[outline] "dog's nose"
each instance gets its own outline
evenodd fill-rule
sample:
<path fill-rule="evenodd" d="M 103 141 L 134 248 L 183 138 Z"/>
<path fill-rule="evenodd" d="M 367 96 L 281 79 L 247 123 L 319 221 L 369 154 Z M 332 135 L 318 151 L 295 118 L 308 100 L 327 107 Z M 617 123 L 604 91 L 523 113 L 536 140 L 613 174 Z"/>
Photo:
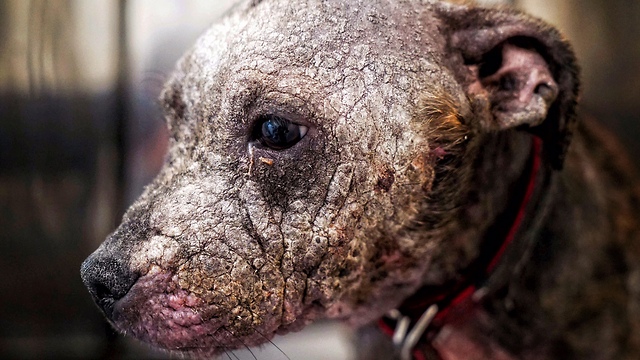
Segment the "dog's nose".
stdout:
<path fill-rule="evenodd" d="M 127 265 L 123 261 L 112 256 L 106 256 L 101 254 L 97 251 L 88 257 L 81 265 L 81 277 L 84 284 L 88 289 L 94 300 L 108 317 L 111 318 L 114 302 L 124 297 L 139 277 L 136 273 L 132 272 Z"/>

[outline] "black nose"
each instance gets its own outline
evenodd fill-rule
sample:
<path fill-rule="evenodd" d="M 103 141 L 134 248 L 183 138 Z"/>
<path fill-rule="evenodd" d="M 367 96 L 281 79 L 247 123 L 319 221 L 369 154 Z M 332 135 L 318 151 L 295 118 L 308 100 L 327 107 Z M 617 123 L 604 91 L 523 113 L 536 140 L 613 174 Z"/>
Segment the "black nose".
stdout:
<path fill-rule="evenodd" d="M 84 284 L 88 289 L 94 300 L 110 319 L 113 311 L 113 305 L 115 301 L 125 296 L 129 290 L 137 280 L 138 275 L 130 270 L 128 266 L 123 261 L 111 256 L 102 255 L 98 250 L 88 257 L 83 263 L 81 267 L 81 277 Z"/>

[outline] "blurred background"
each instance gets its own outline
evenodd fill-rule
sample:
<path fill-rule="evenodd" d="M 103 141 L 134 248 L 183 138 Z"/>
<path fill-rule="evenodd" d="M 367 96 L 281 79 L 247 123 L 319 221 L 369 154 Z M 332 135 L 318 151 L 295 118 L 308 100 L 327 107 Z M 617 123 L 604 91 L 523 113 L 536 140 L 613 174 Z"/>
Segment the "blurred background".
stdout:
<path fill-rule="evenodd" d="M 168 138 L 156 99 L 177 58 L 194 42 L 195 38 L 234 4 L 234 0 L 101 0 L 0 0 L 0 358 L 75 358 L 108 359 L 169 357 L 114 333 L 93 304 L 79 277 L 79 265 L 117 225 L 123 212 L 155 175 L 162 163 Z M 583 112 L 597 118 L 620 136 L 635 160 L 640 152 L 640 59 L 640 0 L 518 0 L 514 1 L 483 1 L 487 3 L 510 3 L 545 19 L 562 29 L 574 45 L 583 66 Z M 322 323 L 300 333 L 275 340 L 279 347 L 292 359 L 351 359 L 348 330 L 336 324 Z M 229 359 L 283 359 L 287 358 L 272 345 L 253 352 L 239 351 L 225 356 Z"/>

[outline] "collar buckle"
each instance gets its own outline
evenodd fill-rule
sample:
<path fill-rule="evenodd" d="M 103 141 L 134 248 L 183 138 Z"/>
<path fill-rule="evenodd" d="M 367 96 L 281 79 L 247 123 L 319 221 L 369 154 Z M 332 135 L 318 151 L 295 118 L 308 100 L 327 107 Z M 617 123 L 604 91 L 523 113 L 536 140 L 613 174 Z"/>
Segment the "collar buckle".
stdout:
<path fill-rule="evenodd" d="M 396 321 L 396 326 L 392 338 L 393 344 L 396 350 L 396 353 L 401 360 L 412 360 L 412 352 L 422 336 L 437 314 L 439 309 L 437 304 L 431 304 L 420 317 L 411 330 L 410 325 L 411 321 L 410 317 L 403 315 L 399 310 L 395 309 L 390 311 L 387 316 Z"/>

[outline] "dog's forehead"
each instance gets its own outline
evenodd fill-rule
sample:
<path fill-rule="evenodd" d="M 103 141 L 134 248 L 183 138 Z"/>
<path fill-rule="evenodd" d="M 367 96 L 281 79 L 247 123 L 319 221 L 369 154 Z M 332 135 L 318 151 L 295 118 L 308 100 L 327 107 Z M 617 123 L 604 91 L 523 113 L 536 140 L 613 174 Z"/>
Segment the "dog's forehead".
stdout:
<path fill-rule="evenodd" d="M 430 4 L 417 1 L 362 0 L 348 1 L 300 0 L 289 1 L 275 0 L 266 0 L 245 12 L 238 14 L 242 28 L 238 43 L 266 42 L 281 50 L 307 48 L 315 48 L 322 51 L 334 51 L 341 50 L 345 52 L 359 44 L 369 44 L 386 53 L 402 54 L 408 51 L 414 51 L 422 45 L 433 43 L 433 37 L 437 32 L 433 26 Z"/>
<path fill-rule="evenodd" d="M 210 79 L 208 83 L 215 87 L 222 82 L 237 83 L 248 77 L 276 78 L 280 80 L 295 77 L 304 81 L 306 87 L 330 87 L 343 81 L 350 71 L 364 74 L 368 71 L 386 74 L 385 82 L 395 82 L 394 73 L 424 78 L 439 67 L 444 42 L 437 30 L 437 21 L 432 14 L 429 1 L 349 1 L 297 0 L 293 1 L 265 0 L 250 8 L 237 11 L 202 37 L 194 49 L 190 60 L 199 64 L 193 72 L 197 80 Z"/>

